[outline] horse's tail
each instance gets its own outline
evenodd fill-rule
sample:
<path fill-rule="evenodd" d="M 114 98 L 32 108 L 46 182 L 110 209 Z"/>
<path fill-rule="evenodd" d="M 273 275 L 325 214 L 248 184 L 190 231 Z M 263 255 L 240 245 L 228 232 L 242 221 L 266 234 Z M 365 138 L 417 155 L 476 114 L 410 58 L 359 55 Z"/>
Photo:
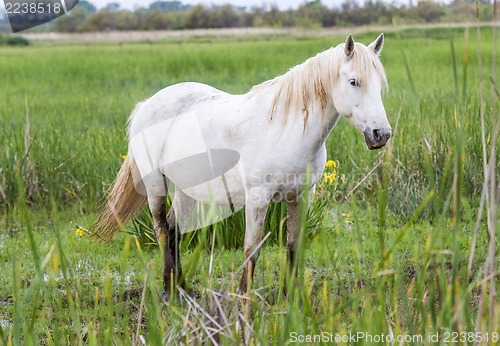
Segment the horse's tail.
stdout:
<path fill-rule="evenodd" d="M 140 175 L 137 165 L 130 149 L 129 152 L 123 163 L 112 188 L 108 193 L 104 208 L 97 220 L 90 228 L 91 235 L 98 237 L 103 240 L 109 240 L 122 229 L 124 225 L 133 215 L 137 210 L 143 206 L 146 201 L 147 197 L 137 191 L 132 177 Z"/>

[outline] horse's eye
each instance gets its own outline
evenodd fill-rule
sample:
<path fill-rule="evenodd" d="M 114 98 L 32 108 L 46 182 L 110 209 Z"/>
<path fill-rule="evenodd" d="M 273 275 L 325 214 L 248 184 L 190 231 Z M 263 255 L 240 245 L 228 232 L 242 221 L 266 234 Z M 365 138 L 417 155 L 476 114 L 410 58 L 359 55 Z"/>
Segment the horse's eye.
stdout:
<path fill-rule="evenodd" d="M 350 77 L 349 82 L 351 85 L 351 86 L 355 86 L 355 87 L 359 86 L 359 85 L 355 78 L 351 78 Z"/>

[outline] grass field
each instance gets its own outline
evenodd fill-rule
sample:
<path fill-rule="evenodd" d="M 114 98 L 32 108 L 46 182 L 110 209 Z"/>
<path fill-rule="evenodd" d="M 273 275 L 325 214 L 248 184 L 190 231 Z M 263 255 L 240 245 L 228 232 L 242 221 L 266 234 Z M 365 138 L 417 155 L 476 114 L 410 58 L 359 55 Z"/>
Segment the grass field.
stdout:
<path fill-rule="evenodd" d="M 298 38 L 268 37 L 264 40 L 252 39 L 187 39 L 177 42 L 54 46 L 39 44 L 25 48 L 0 48 L 0 344 L 117 344 L 201 343 L 208 342 L 211 328 L 224 327 L 219 340 L 221 344 L 239 344 L 236 297 L 218 296 L 240 279 L 234 275 L 243 261 L 242 244 L 243 230 L 241 213 L 213 227 L 184 236 L 182 259 L 190 286 L 203 293 L 198 302 L 161 301 L 161 254 L 142 233 L 144 227 L 136 223 L 111 243 L 101 244 L 77 229 L 91 226 L 101 199 L 115 177 L 127 148 L 124 125 L 134 104 L 167 85 L 182 81 L 199 81 L 233 93 L 244 93 L 253 85 L 280 74 L 309 57 L 343 41 L 345 37 Z M 367 151 L 362 135 L 342 119 L 328 140 L 328 158 L 339 162 L 339 171 L 346 179 L 321 191 L 303 246 L 299 275 L 302 279 L 286 298 L 281 293 L 286 258 L 283 235 L 284 206 L 275 205 L 269 214 L 266 229 L 272 232 L 259 259 L 252 295 L 252 339 L 255 344 L 285 344 L 300 340 L 297 335 L 367 333 L 357 344 L 370 344 L 366 337 L 388 335 L 406 337 L 402 344 L 449 344 L 456 333 L 470 344 L 473 337 L 499 344 L 500 304 L 495 296 L 488 305 L 488 294 L 500 291 L 498 271 L 493 274 L 493 288 L 483 279 L 488 247 L 491 242 L 483 213 L 475 247 L 473 239 L 484 176 L 481 137 L 478 48 L 476 29 L 442 28 L 388 32 L 382 56 L 390 87 L 383 100 L 395 134 L 388 148 L 377 152 Z M 487 135 L 492 132 L 492 117 L 500 102 L 490 90 L 495 59 L 492 27 L 481 28 L 481 50 Z M 357 34 L 355 40 L 368 44 L 378 33 Z M 475 251 L 470 273 L 467 266 L 472 247 Z M 487 148 L 492 148 L 492 137 L 486 135 Z M 499 256 L 495 257 L 494 268 L 500 267 Z M 497 173 L 500 156 L 496 151 Z"/>

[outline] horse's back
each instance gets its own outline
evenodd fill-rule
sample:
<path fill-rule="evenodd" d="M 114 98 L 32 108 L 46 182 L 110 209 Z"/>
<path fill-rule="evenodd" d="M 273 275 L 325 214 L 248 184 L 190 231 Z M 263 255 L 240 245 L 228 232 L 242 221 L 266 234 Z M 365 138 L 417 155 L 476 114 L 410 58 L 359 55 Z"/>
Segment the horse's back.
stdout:
<path fill-rule="evenodd" d="M 221 99 L 230 99 L 232 95 L 205 84 L 193 82 L 184 82 L 171 85 L 159 91 L 148 99 L 141 103 L 130 122 L 130 136 L 132 137 L 147 128 L 158 124 L 172 118 L 206 109 L 207 105 L 211 105 Z"/>
<path fill-rule="evenodd" d="M 194 186 L 214 177 L 206 177 L 204 173 L 213 171 L 210 165 L 204 161 L 211 162 L 218 152 L 211 152 L 212 149 L 223 150 L 225 154 L 234 152 L 219 133 L 222 127 L 219 123 L 227 117 L 228 109 L 236 106 L 235 96 L 204 84 L 188 82 L 172 85 L 161 90 L 144 102 L 138 105 L 130 122 L 130 148 L 139 168 L 142 179 L 149 195 L 160 195 L 166 192 L 163 186 L 163 175 L 180 188 L 189 196 L 198 200 L 209 200 L 208 192 L 203 183 L 199 192 Z M 226 184 L 239 196 L 238 200 L 242 200 L 244 191 L 240 180 L 234 183 L 230 172 L 226 172 L 227 176 Z M 220 164 L 228 166 L 223 170 L 231 170 L 238 160 L 231 160 L 225 157 Z M 219 200 L 227 201 L 226 192 L 218 186 L 217 182 L 212 182 L 214 189 L 223 191 Z M 238 173 L 236 168 L 233 173 Z"/>

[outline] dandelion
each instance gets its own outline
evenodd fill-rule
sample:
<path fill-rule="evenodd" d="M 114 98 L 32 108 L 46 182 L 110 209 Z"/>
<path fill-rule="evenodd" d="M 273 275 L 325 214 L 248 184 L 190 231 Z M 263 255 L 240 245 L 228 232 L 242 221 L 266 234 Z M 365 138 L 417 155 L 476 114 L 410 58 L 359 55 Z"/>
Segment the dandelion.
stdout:
<path fill-rule="evenodd" d="M 84 230 L 79 227 L 77 227 L 75 231 L 75 235 L 78 237 L 82 237 L 85 233 Z"/>
<path fill-rule="evenodd" d="M 334 170 L 337 166 L 337 165 L 336 161 L 332 160 L 328 160 L 325 165 L 326 168 L 332 168 L 333 166 Z"/>
<path fill-rule="evenodd" d="M 125 160 L 127 156 L 128 155 L 123 155 L 121 156 L 123 160 Z"/>
<path fill-rule="evenodd" d="M 332 173 L 325 175 L 325 178 L 324 179 L 327 184 L 333 184 L 336 180 L 336 175 Z"/>

